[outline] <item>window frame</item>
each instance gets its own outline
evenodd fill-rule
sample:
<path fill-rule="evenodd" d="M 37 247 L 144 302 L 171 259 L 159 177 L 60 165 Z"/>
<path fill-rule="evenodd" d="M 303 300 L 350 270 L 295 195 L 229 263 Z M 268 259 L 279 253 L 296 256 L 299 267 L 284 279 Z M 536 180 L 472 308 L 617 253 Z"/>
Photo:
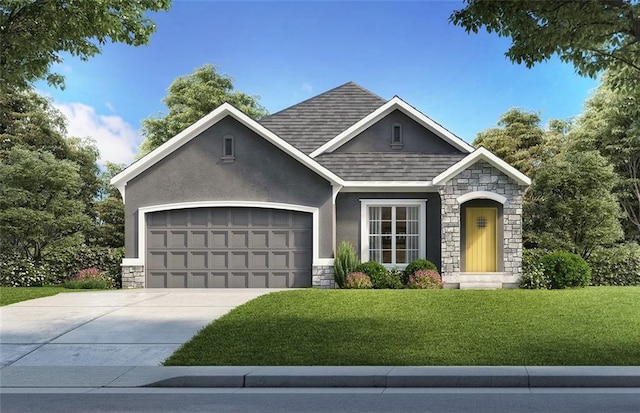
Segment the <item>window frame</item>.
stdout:
<path fill-rule="evenodd" d="M 427 199 L 360 199 L 361 206 L 360 217 L 360 244 L 361 248 L 360 255 L 362 262 L 370 261 L 370 247 L 369 243 L 370 233 L 370 207 L 419 207 L 418 216 L 418 225 L 419 247 L 417 260 L 426 258 L 426 219 Z M 380 263 L 388 268 L 405 268 L 409 263 L 395 263 L 397 251 L 395 247 L 395 240 L 392 241 L 392 263 Z M 393 221 L 392 228 L 395 228 L 396 221 Z M 395 232 L 392 230 L 392 236 L 396 236 Z"/>
<path fill-rule="evenodd" d="M 397 122 L 392 124 L 391 129 L 391 137 L 390 144 L 392 149 L 401 149 L 403 146 L 403 131 L 402 124 Z M 399 132 L 399 140 L 396 141 L 395 137 L 395 133 L 397 129 Z"/>
<path fill-rule="evenodd" d="M 221 158 L 224 163 L 234 162 L 236 158 L 235 155 L 235 139 L 233 135 L 225 135 L 222 140 L 222 154 Z M 230 149 L 230 154 L 227 154 L 227 149 Z"/>

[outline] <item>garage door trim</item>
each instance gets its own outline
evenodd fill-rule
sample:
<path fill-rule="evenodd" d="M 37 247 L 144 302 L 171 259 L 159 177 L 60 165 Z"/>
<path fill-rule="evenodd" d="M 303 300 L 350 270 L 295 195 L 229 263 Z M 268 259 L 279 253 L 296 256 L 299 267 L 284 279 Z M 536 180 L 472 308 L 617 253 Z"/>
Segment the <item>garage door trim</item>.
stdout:
<path fill-rule="evenodd" d="M 248 201 L 206 201 L 202 202 L 188 202 L 158 205 L 139 208 L 138 213 L 138 223 L 137 227 L 138 243 L 138 258 L 128 259 L 123 259 L 123 265 L 136 265 L 145 266 L 147 241 L 146 236 L 147 231 L 146 214 L 154 212 L 181 209 L 203 208 L 214 207 L 241 207 L 262 208 L 306 212 L 312 214 L 312 265 L 316 265 L 320 262 L 319 257 L 319 208 L 300 205 L 279 203 Z"/>

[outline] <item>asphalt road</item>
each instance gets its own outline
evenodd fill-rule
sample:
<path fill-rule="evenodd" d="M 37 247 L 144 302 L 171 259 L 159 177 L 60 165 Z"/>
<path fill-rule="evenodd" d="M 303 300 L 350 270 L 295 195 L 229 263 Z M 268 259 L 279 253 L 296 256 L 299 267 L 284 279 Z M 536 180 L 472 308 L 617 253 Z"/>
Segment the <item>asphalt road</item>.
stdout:
<path fill-rule="evenodd" d="M 78 389 L 78 394 L 67 388 L 59 393 L 39 393 L 24 389 L 20 392 L 3 392 L 0 396 L 0 411 L 9 413 L 34 412 L 155 412 L 261 412 L 422 412 L 526 413 L 530 412 L 563 413 L 636 413 L 640 411 L 640 389 L 490 389 L 403 389 L 399 390 L 381 389 L 264 389 L 248 391 L 244 389 L 137 389 L 96 389 L 86 394 L 87 389 Z"/>

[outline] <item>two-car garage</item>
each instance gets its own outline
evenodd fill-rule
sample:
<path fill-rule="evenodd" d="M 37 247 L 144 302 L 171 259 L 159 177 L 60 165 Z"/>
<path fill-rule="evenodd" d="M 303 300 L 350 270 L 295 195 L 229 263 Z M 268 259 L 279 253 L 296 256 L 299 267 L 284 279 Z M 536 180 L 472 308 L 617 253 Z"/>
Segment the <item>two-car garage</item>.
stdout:
<path fill-rule="evenodd" d="M 146 287 L 159 288 L 282 288 L 311 286 L 312 252 L 312 214 L 308 212 L 252 207 L 201 207 L 150 212 L 146 214 Z"/>

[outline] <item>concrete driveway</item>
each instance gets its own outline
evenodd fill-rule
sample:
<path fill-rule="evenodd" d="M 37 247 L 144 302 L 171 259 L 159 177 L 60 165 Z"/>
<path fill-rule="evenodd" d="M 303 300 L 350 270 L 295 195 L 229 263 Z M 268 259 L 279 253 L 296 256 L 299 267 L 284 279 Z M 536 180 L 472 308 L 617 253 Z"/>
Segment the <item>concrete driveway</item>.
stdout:
<path fill-rule="evenodd" d="M 11 366 L 157 366 L 203 327 L 236 307 L 257 297 L 278 290 L 270 289 L 138 289 L 65 293 L 0 307 L 0 367 Z"/>

